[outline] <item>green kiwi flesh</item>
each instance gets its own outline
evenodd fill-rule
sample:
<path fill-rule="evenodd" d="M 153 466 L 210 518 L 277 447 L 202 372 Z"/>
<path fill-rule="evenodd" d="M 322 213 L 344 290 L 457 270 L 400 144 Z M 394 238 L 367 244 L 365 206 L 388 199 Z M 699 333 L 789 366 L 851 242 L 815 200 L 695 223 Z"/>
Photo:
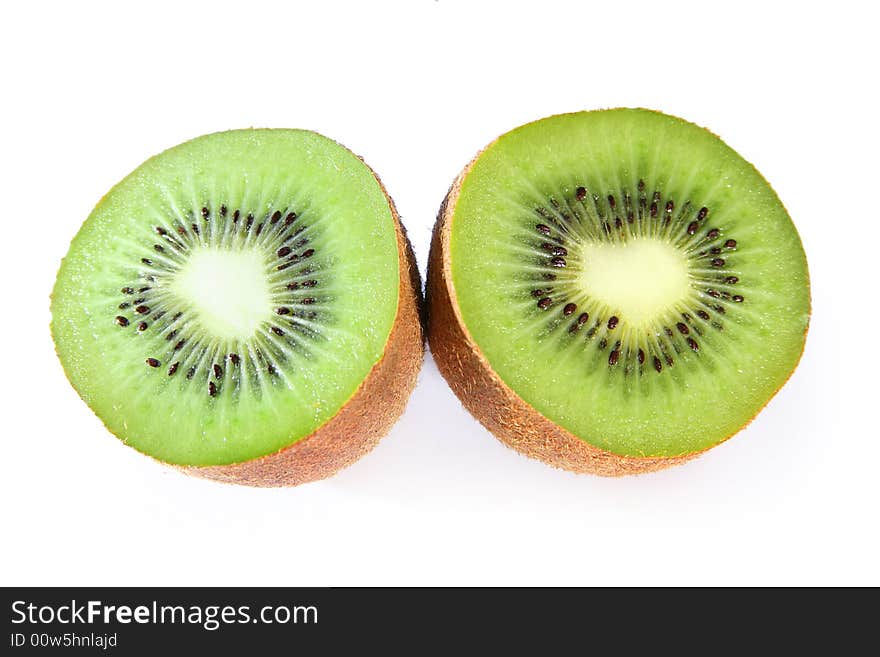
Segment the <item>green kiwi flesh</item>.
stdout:
<path fill-rule="evenodd" d="M 802 353 L 810 312 L 808 267 L 797 231 L 776 194 L 755 168 L 709 131 L 677 118 L 646 110 L 617 109 L 561 115 L 537 121 L 504 134 L 477 156 L 459 182 L 454 206 L 447 211 L 449 242 L 448 265 L 460 322 L 497 377 L 533 409 L 574 436 L 602 450 L 626 457 L 671 457 L 703 451 L 732 435 L 753 418 L 790 376 Z"/>
<path fill-rule="evenodd" d="M 106 195 L 81 227 L 62 263 L 52 295 L 52 330 L 57 353 L 74 388 L 112 432 L 135 449 L 171 464 L 201 466 L 238 463 L 277 452 L 308 436 L 339 412 L 381 358 L 397 315 L 400 274 L 395 218 L 386 195 L 370 169 L 346 148 L 316 133 L 298 130 L 242 130 L 207 135 L 177 146 L 145 162 Z"/>

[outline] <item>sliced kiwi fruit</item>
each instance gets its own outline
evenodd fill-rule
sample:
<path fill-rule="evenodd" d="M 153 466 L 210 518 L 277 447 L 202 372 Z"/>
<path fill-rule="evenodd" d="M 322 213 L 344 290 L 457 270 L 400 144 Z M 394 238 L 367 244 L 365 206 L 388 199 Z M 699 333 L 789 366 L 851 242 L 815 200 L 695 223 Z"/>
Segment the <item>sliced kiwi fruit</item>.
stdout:
<path fill-rule="evenodd" d="M 74 388 L 111 431 L 127 445 L 190 474 L 251 485 L 292 485 L 329 476 L 369 451 L 402 412 L 422 361 L 423 341 L 418 311 L 420 288 L 412 252 L 393 205 L 377 177 L 358 157 L 332 140 L 307 130 L 235 130 L 197 138 L 151 158 L 114 187 L 99 203 L 76 235 L 61 265 L 52 296 L 52 331 L 58 355 Z"/>
<path fill-rule="evenodd" d="M 497 437 L 519 451 L 565 469 L 609 475 L 646 472 L 682 462 L 726 440 L 751 420 L 791 375 L 802 353 L 811 310 L 806 258 L 797 231 L 776 194 L 755 168 L 709 131 L 677 118 L 647 110 L 616 109 L 554 116 L 514 129 L 487 146 L 459 175 L 442 206 L 433 236 L 427 293 L 429 342 L 437 365 L 465 406 Z"/>

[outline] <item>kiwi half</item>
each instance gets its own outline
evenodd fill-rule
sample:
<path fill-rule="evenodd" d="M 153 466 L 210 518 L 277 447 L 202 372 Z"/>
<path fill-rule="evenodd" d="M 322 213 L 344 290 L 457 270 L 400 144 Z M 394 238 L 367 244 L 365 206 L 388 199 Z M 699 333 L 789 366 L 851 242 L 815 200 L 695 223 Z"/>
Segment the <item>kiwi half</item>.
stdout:
<path fill-rule="evenodd" d="M 420 286 L 412 252 L 392 203 L 376 176 L 357 156 L 330 139 L 302 130 L 238 130 L 204 136 L 170 149 L 141 165 L 103 198 L 76 235 L 58 273 L 52 297 L 52 332 L 59 358 L 72 385 L 105 425 L 127 445 L 194 475 L 252 485 L 293 485 L 329 476 L 369 451 L 402 413 L 423 359 L 423 338 L 419 318 Z"/>
<path fill-rule="evenodd" d="M 433 236 L 427 288 L 429 344 L 439 368 L 464 405 L 498 438 L 525 454 L 569 470 L 610 475 L 646 472 L 679 463 L 729 438 L 753 418 L 790 376 L 803 350 L 810 312 L 807 264 L 799 237 L 779 198 L 754 168 L 712 133 L 680 119 L 648 110 L 617 109 L 554 116 L 517 128 L 492 142 L 459 174 L 441 208 Z"/>

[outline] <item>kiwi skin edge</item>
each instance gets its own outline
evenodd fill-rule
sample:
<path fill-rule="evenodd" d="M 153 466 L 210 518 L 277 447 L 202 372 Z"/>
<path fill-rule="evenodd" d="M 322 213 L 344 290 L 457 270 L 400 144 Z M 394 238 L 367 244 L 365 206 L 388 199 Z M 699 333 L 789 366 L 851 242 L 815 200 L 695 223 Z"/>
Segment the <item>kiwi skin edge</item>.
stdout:
<path fill-rule="evenodd" d="M 215 466 L 172 466 L 187 474 L 223 482 L 260 487 L 293 486 L 326 478 L 352 464 L 373 449 L 401 415 L 415 386 L 424 355 L 424 334 L 420 313 L 422 303 L 421 282 L 412 248 L 393 202 L 382 183 L 374 174 L 391 208 L 397 239 L 400 274 L 398 309 L 383 355 L 351 397 L 335 416 L 308 436 L 275 453 L 240 463 Z"/>
<path fill-rule="evenodd" d="M 430 349 L 438 368 L 464 407 L 501 442 L 526 456 L 568 471 L 606 476 L 619 476 L 652 472 L 683 463 L 728 439 L 743 427 L 721 441 L 705 449 L 670 457 L 637 457 L 620 455 L 594 446 L 572 434 L 545 417 L 516 394 L 494 371 L 463 323 L 452 282 L 450 252 L 451 220 L 463 181 L 483 151 L 480 151 L 455 180 L 441 205 L 433 231 L 428 266 L 426 291 L 427 330 Z"/>

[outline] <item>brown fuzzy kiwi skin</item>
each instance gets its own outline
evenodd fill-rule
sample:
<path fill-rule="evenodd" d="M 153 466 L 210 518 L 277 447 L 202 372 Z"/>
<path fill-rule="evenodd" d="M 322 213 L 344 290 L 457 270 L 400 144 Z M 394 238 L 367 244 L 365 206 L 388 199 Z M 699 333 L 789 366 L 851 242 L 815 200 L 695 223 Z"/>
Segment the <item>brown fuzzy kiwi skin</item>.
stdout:
<path fill-rule="evenodd" d="M 496 374 L 468 331 L 461 317 L 452 280 L 450 251 L 451 221 L 462 184 L 482 151 L 465 168 L 452 185 L 441 206 L 433 232 L 429 259 L 426 292 L 427 330 L 430 349 L 439 370 L 466 409 L 501 442 L 527 456 L 568 471 L 609 476 L 648 473 L 686 462 L 706 450 L 669 457 L 635 457 L 616 454 L 587 443 L 548 419 L 521 398 Z"/>
<path fill-rule="evenodd" d="M 421 282 L 412 248 L 393 202 L 379 180 L 391 209 L 396 229 L 400 274 L 398 310 L 382 356 L 352 396 L 336 415 L 308 436 L 275 453 L 236 464 L 209 466 L 172 466 L 188 474 L 223 482 L 259 487 L 293 486 L 326 478 L 352 464 L 373 449 L 401 415 L 415 386 L 424 356 L 424 333 L 420 315 L 422 302 Z"/>

